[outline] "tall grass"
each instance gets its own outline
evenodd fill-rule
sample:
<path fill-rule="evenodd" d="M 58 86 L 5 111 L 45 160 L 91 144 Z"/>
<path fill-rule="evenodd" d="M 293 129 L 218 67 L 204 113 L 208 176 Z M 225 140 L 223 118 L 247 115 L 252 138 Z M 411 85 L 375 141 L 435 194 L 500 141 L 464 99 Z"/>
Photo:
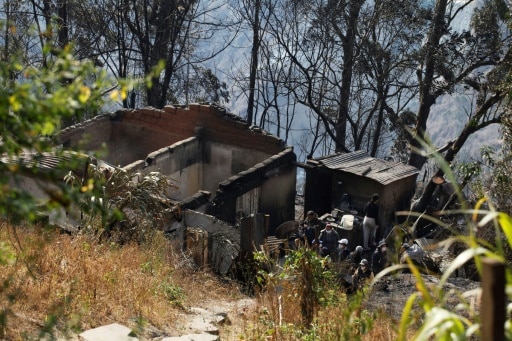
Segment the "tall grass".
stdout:
<path fill-rule="evenodd" d="M 512 274 L 510 270 L 511 262 L 507 255 L 512 247 L 512 218 L 504 212 L 498 212 L 488 198 L 484 195 L 475 203 L 474 208 L 470 208 L 464 198 L 462 188 L 457 185 L 457 179 L 449 164 L 427 143 L 423 141 L 422 145 L 431 152 L 440 169 L 452 185 L 461 209 L 445 210 L 441 213 L 445 216 L 461 216 L 465 218 L 466 231 L 464 235 L 456 234 L 442 241 L 437 245 L 447 249 L 456 243 L 463 245 L 462 250 L 443 273 L 438 282 L 433 288 L 426 285 L 423 279 L 419 268 L 409 260 L 407 266 L 417 280 L 417 292 L 410 296 L 403 310 L 399 333 L 397 340 L 407 341 L 412 340 L 422 341 L 433 340 L 473 340 L 481 337 L 481 321 L 487 317 L 479 315 L 477 307 L 473 307 L 468 300 L 463 300 L 464 306 L 458 312 L 447 309 L 444 287 L 448 280 L 459 268 L 464 267 L 469 263 L 474 264 L 475 270 L 481 279 L 482 273 L 482 262 L 484 258 L 494 259 L 506 265 L 506 293 L 509 299 L 512 292 Z M 507 341 L 512 338 L 512 323 L 509 315 L 508 322 L 503 326 Z M 450 223 L 425 215 L 424 217 L 447 229 L 451 228 Z M 420 323 L 413 336 L 407 333 L 412 323 Z M 424 313 L 418 317 L 413 311 L 413 306 L 419 306 Z M 510 302 L 507 309 L 508 315 L 512 308 Z M 386 270 L 388 272 L 394 271 L 393 267 Z M 408 215 L 412 212 L 402 212 L 402 214 Z M 461 292 L 459 294 L 462 298 L 465 293 Z M 494 237 L 484 239 L 483 236 Z"/>
<path fill-rule="evenodd" d="M 256 254 L 258 261 L 267 263 L 262 268 L 271 271 L 260 271 L 262 287 L 256 296 L 258 301 L 256 317 L 245 330 L 245 339 L 251 340 L 394 340 L 397 335 L 397 321 L 378 311 L 373 312 L 364 309 L 365 302 L 370 297 L 368 289 L 348 295 L 338 281 L 335 265 L 327 258 L 320 257 L 312 250 L 302 248 L 296 251 L 291 251 L 283 265 L 261 252 Z"/>

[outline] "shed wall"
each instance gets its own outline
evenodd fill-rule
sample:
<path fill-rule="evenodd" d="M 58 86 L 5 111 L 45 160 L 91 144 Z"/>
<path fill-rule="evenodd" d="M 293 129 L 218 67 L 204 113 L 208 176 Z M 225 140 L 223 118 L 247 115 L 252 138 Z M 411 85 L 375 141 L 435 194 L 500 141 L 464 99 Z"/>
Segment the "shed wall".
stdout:
<path fill-rule="evenodd" d="M 351 209 L 356 210 L 358 215 L 363 217 L 365 205 L 371 198 L 374 193 L 379 194 L 380 198 L 380 210 L 379 219 L 384 230 L 390 225 L 395 223 L 399 218 L 395 217 L 395 211 L 400 210 L 407 209 L 415 187 L 415 176 L 400 179 L 387 185 L 383 185 L 374 180 L 354 174 L 341 171 L 331 170 L 324 168 L 313 167 L 306 170 L 305 212 L 309 210 L 314 210 L 320 215 L 328 213 L 334 208 L 339 208 L 341 199 L 343 193 L 349 193 L 351 200 Z M 329 181 L 328 185 L 324 181 Z"/>

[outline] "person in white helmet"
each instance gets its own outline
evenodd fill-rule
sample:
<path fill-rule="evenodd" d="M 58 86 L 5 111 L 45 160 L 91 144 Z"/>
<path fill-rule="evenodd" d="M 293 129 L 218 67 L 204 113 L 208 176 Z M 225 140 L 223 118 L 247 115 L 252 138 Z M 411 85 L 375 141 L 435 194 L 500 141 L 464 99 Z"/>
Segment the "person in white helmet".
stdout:
<path fill-rule="evenodd" d="M 338 241 L 338 245 L 337 256 L 339 262 L 346 261 L 347 259 L 350 254 L 350 250 L 348 246 L 348 239 L 343 238 Z"/>

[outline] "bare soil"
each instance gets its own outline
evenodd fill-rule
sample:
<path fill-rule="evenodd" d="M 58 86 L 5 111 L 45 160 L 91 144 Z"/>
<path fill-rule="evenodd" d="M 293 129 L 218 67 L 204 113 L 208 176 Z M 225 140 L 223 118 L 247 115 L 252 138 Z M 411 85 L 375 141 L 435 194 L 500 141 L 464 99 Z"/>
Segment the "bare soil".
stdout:
<path fill-rule="evenodd" d="M 387 276 L 378 282 L 368 296 L 364 308 L 373 311 L 384 311 L 387 315 L 396 320 L 400 320 L 403 309 L 409 297 L 416 292 L 418 292 L 418 285 L 417 280 L 411 273 L 403 273 L 401 274 Z M 479 306 L 480 283 L 462 278 L 451 278 L 441 287 L 439 277 L 431 275 L 422 275 L 422 279 L 430 294 L 434 296 L 435 302 L 439 302 L 440 298 L 443 307 L 452 312 L 457 312 L 462 315 L 467 316 L 470 312 L 478 316 Z M 415 308 L 420 309 L 420 305 L 422 301 L 421 296 Z M 441 293 L 440 297 L 434 294 L 437 290 Z"/>

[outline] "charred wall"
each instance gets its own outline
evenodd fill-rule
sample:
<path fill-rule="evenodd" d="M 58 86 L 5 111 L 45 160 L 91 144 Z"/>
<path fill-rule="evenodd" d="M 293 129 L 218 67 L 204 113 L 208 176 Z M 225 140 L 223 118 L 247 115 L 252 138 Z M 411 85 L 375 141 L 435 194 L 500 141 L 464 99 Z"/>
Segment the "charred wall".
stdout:
<path fill-rule="evenodd" d="M 208 105 L 192 104 L 188 107 L 167 106 L 162 109 L 147 108 L 130 110 L 124 109 L 111 114 L 101 115 L 95 118 L 65 129 L 58 136 L 59 141 L 66 147 L 92 151 L 104 151 L 103 159 L 111 164 L 124 166 L 140 159 L 145 159 L 148 154 L 152 152 L 194 136 L 220 146 L 224 145 L 237 146 L 241 154 L 245 154 L 249 150 L 254 154 L 260 153 L 260 161 L 270 155 L 276 154 L 285 148 L 283 141 L 258 129 L 248 129 L 244 121 L 222 108 Z M 247 165 L 233 163 L 235 173 Z M 211 156 L 211 153 L 204 156 Z"/>
<path fill-rule="evenodd" d="M 167 106 L 162 109 L 147 108 L 132 110 L 124 109 L 111 114 L 102 116 L 64 130 L 59 135 L 60 140 L 66 146 L 89 151 L 105 151 L 100 157 L 109 163 L 122 166 L 126 169 L 135 170 L 157 171 L 170 176 L 178 180 L 178 190 L 169 194 L 172 199 L 185 200 L 201 191 L 212 192 L 210 211 L 221 219 L 233 224 L 236 220 L 237 210 L 244 210 L 247 214 L 258 213 L 270 214 L 271 226 L 275 227 L 284 221 L 294 219 L 294 210 L 296 174 L 296 157 L 292 148 L 287 148 L 282 140 L 257 128 L 247 127 L 246 122 L 217 106 L 193 104 L 187 107 Z M 249 208 L 242 198 L 251 197 L 252 204 Z"/>
<path fill-rule="evenodd" d="M 246 170 L 239 173 L 220 183 L 214 197 L 209 213 L 218 217 L 221 219 L 230 223 L 235 223 L 237 216 L 237 201 L 246 193 L 254 189 L 259 189 L 258 208 L 256 213 L 268 214 L 270 220 L 269 224 L 270 228 L 269 235 L 272 235 L 278 225 L 285 221 L 294 219 L 295 206 L 296 160 L 296 156 L 293 152 L 293 150 L 290 146 L 283 151 Z"/>

